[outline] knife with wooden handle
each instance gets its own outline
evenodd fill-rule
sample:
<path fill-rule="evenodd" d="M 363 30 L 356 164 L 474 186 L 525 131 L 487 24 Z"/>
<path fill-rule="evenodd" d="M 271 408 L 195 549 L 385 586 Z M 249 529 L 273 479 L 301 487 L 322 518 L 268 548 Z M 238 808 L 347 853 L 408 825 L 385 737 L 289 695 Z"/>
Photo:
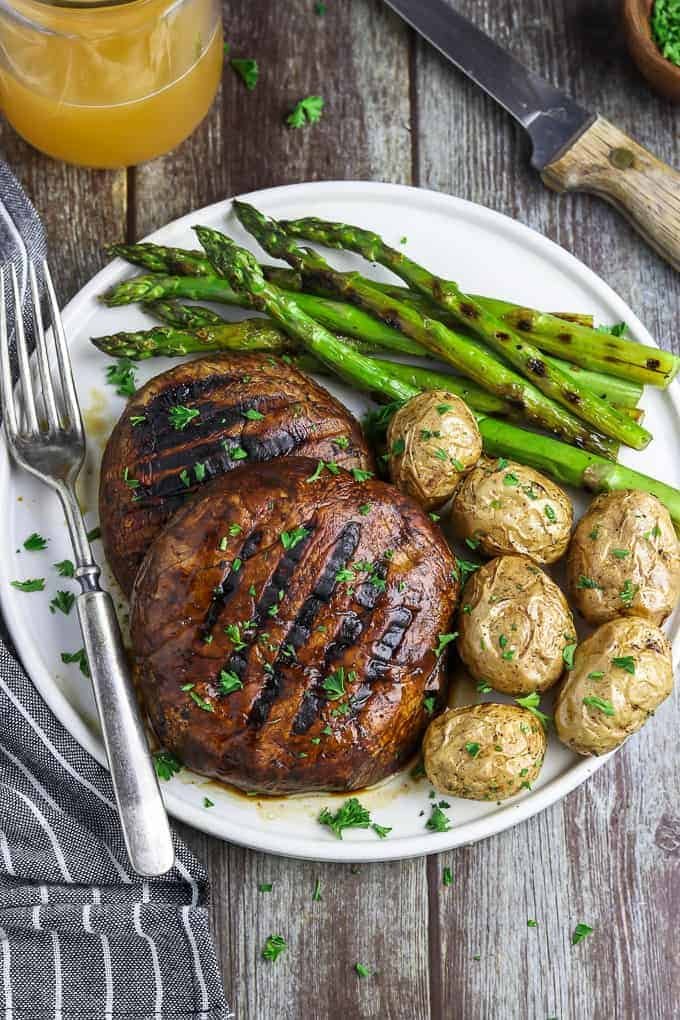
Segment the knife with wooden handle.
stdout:
<path fill-rule="evenodd" d="M 680 271 L 680 174 L 601 116 L 587 112 L 569 97 L 529 70 L 443 0 L 386 0 L 387 4 L 446 57 L 507 110 L 528 131 L 533 147 L 532 164 L 540 173 L 545 184 L 556 191 L 581 191 L 593 193 L 614 205 L 654 249 L 676 269 Z"/>

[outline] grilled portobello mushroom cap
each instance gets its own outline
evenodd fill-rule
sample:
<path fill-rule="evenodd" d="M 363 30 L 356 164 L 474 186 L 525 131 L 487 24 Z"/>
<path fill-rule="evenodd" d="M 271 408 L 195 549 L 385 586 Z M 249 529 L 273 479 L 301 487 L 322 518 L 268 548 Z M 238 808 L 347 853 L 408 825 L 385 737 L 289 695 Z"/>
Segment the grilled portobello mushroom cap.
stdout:
<path fill-rule="evenodd" d="M 123 591 L 129 595 L 137 571 L 149 545 L 175 511 L 205 483 L 249 461 L 263 462 L 281 456 L 302 455 L 335 462 L 345 468 L 373 469 L 373 461 L 357 422 L 342 404 L 326 390 L 281 359 L 259 354 L 229 354 L 206 357 L 176 366 L 150 380 L 131 399 L 109 438 L 102 462 L 99 499 L 102 536 L 107 561 Z"/>
<path fill-rule="evenodd" d="M 395 771 L 414 753 L 433 712 L 444 703 L 443 656 L 435 654 L 439 635 L 448 631 L 458 595 L 454 559 L 441 533 L 411 499 L 381 481 L 357 482 L 347 471 L 319 473 L 315 459 L 287 458 L 241 468 L 236 474 L 214 481 L 170 521 L 151 546 L 137 576 L 132 599 L 132 636 L 140 686 L 155 730 L 161 742 L 193 770 L 248 790 L 276 794 L 318 790 L 348 791 L 374 784 Z"/>

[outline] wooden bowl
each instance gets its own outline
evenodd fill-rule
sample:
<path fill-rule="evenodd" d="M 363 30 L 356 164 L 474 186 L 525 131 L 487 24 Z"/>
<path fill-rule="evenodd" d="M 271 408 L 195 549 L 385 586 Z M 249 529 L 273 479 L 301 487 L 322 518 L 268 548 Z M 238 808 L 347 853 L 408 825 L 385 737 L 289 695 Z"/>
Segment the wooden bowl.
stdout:
<path fill-rule="evenodd" d="M 680 102 L 680 68 L 665 58 L 658 49 L 651 32 L 650 18 L 654 0 L 623 0 L 623 17 L 628 46 L 632 57 L 641 72 L 656 91 L 675 102 Z"/>

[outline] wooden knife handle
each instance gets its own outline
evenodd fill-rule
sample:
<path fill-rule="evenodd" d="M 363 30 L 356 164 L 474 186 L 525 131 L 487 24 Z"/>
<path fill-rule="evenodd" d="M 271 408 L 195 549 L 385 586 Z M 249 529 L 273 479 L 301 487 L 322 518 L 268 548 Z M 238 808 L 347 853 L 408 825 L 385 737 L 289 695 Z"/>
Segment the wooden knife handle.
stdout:
<path fill-rule="evenodd" d="M 579 190 L 595 194 L 610 202 L 624 215 L 651 246 L 676 269 L 680 271 L 680 173 L 658 159 L 646 149 L 599 115 L 594 123 L 556 160 L 545 167 L 542 173 L 544 184 L 559 192 Z"/>

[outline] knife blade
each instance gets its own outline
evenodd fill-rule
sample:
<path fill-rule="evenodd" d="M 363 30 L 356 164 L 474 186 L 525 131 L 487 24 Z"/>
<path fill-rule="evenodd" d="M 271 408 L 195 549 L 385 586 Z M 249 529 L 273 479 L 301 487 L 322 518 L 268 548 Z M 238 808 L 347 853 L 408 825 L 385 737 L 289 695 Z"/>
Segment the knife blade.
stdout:
<path fill-rule="evenodd" d="M 599 115 L 589 112 L 570 97 L 527 68 L 444 0 L 384 0 L 390 7 L 449 60 L 500 104 L 527 131 L 532 143 L 532 164 L 540 173 L 545 184 L 557 191 L 583 190 L 596 194 L 613 204 L 627 217 L 642 236 L 676 269 L 680 269 L 680 174 Z"/>

